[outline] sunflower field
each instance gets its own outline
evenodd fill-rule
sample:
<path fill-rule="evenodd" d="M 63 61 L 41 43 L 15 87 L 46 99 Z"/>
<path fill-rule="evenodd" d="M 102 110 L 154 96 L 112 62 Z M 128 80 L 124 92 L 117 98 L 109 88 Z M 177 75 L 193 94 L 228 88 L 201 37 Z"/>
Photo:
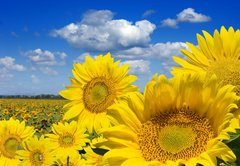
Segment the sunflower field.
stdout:
<path fill-rule="evenodd" d="M 94 58 L 87 56 L 84 63 L 74 63 L 72 73 L 74 77 L 70 77 L 71 84 L 58 93 L 66 100 L 39 100 L 5 99 L 0 100 L 0 166 L 128 166 L 240 166 L 240 30 L 235 30 L 231 27 L 227 29 L 223 27 L 219 30 L 215 30 L 213 35 L 203 30 L 203 35 L 197 34 L 197 46 L 187 42 L 188 49 L 181 51 L 185 58 L 173 57 L 176 64 L 171 71 L 173 77 L 169 78 L 160 73 L 156 73 L 146 85 L 143 93 L 139 93 L 139 87 L 133 85 L 138 76 L 129 74 L 129 64 L 122 64 L 109 53 Z"/>
<path fill-rule="evenodd" d="M 21 121 L 25 121 L 27 125 L 35 127 L 36 133 L 41 134 L 49 133 L 51 130 L 51 125 L 60 121 L 61 121 L 64 114 L 64 112 L 62 108 L 65 103 L 66 105 L 66 100 L 43 100 L 37 99 L 39 100 L 31 99 L 0 99 L 0 108 L 1 113 L 0 116 L 0 120 L 8 120 L 11 118 L 17 119 Z"/>

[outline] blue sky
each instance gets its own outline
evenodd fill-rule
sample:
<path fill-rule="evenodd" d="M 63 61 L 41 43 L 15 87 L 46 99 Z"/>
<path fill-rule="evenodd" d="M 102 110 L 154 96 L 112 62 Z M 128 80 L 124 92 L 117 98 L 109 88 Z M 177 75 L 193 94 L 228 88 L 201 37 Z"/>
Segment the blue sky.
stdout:
<path fill-rule="evenodd" d="M 185 0 L 180 1 L 178 0 L 158 1 L 154 0 L 133 0 L 129 1 L 125 0 L 118 1 L 106 0 L 96 0 L 62 1 L 52 0 L 32 1 L 28 0 L 22 1 L 1 0 L 0 11 L 0 94 L 39 94 L 46 93 L 56 94 L 70 83 L 67 75 L 71 75 L 72 65 L 75 62 L 83 62 L 84 58 L 86 54 L 93 56 L 100 54 L 105 54 L 110 51 L 116 59 L 121 59 L 122 63 L 129 63 L 131 66 L 131 73 L 136 74 L 140 79 L 135 83 L 143 89 L 147 81 L 151 78 L 154 73 L 165 74 L 170 77 L 169 73 L 171 66 L 176 65 L 172 60 L 171 55 L 182 56 L 178 48 L 186 48 L 185 42 L 188 41 L 196 44 L 196 33 L 201 33 L 202 30 L 206 30 L 212 34 L 215 29 L 219 29 L 223 25 L 227 27 L 232 26 L 236 29 L 239 29 L 239 17 L 240 13 L 239 8 L 240 3 L 236 0 L 222 1 L 215 1 Z"/>

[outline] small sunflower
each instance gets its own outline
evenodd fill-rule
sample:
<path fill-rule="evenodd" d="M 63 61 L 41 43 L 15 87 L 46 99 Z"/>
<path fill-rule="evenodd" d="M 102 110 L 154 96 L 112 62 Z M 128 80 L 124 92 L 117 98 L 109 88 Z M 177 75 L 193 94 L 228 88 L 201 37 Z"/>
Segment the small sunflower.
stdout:
<path fill-rule="evenodd" d="M 96 130 L 103 127 L 109 127 L 110 123 L 106 115 L 107 109 L 108 108 L 113 105 L 129 92 L 133 92 L 139 89 L 135 86 L 130 84 L 138 78 L 133 75 L 128 75 L 128 65 L 123 65 L 119 66 L 120 61 L 114 62 L 114 58 L 111 57 L 110 53 L 106 54 L 108 55 L 103 56 L 101 55 L 97 56 L 95 60 L 88 56 L 86 58 L 83 64 L 78 63 L 74 64 L 73 73 L 75 78 L 71 78 L 72 85 L 66 87 L 67 89 L 60 92 L 60 95 L 67 99 L 72 101 L 64 106 L 69 110 L 64 114 L 64 119 L 67 120 L 78 117 L 78 121 L 80 125 L 87 128 L 89 132 L 92 132 L 94 128 Z"/>
<path fill-rule="evenodd" d="M 39 138 L 36 137 L 38 136 L 35 136 L 31 138 L 25 141 L 24 140 L 23 147 L 24 150 L 18 150 L 16 153 L 18 154 L 17 159 L 18 157 L 21 161 L 20 166 L 49 166 L 54 163 L 55 159 L 53 151 L 52 153 L 54 147 L 50 141 L 42 136 Z"/>
<path fill-rule="evenodd" d="M 15 158 L 16 156 L 16 151 L 20 149 L 23 141 L 31 137 L 34 133 L 34 129 L 33 127 L 25 126 L 25 122 L 20 122 L 19 120 L 15 120 L 11 118 L 9 119 L 11 120 L 4 120 L 0 122 L 0 163 L 4 165 L 17 165 L 19 162 L 19 160 Z"/>
<path fill-rule="evenodd" d="M 183 68 L 174 67 L 172 73 L 185 72 L 205 72 L 210 78 L 214 73 L 218 78 L 219 80 L 223 82 L 224 85 L 229 84 L 236 86 L 235 90 L 238 95 L 240 95 L 240 30 L 235 31 L 231 26 L 227 31 L 225 27 L 221 27 L 220 33 L 218 30 L 214 30 L 214 34 L 212 37 L 208 32 L 204 31 L 203 32 L 204 37 L 198 34 L 197 33 L 198 47 L 190 43 L 187 43 L 189 50 L 182 49 L 181 52 L 187 57 L 187 61 L 178 57 L 173 57 L 174 61 L 181 65 Z"/>
<path fill-rule="evenodd" d="M 135 165 L 142 166 L 165 165 L 170 166 L 174 165 L 176 166 L 184 164 L 188 166 L 194 166 L 198 163 L 204 165 L 211 166 L 215 166 L 217 162 L 217 158 L 227 161 L 234 161 L 236 158 L 232 150 L 220 141 L 229 139 L 227 132 L 236 132 L 235 128 L 240 127 L 238 122 L 230 111 L 237 108 L 235 101 L 239 99 L 233 91 L 234 86 L 228 85 L 223 87 L 219 86 L 218 82 L 215 76 L 212 77 L 204 84 L 205 75 L 187 75 L 177 75 L 173 78 L 169 80 L 163 75 L 154 77 L 147 85 L 145 89 L 144 96 L 138 92 L 130 95 L 128 105 L 119 104 L 113 107 L 109 110 L 109 115 L 116 125 L 112 127 L 100 130 L 101 132 L 108 141 L 94 145 L 98 147 L 107 147 L 111 150 L 104 155 L 110 165 L 117 166 L 124 166 Z"/>
<path fill-rule="evenodd" d="M 54 153 L 56 154 L 57 158 L 61 158 L 61 156 L 73 155 L 78 156 L 79 156 L 79 154 L 78 150 L 82 150 L 84 145 L 85 147 L 86 145 L 86 143 L 89 142 L 88 135 L 86 134 L 84 134 L 86 130 L 87 129 L 80 128 L 80 127 L 75 120 L 69 123 L 66 122 L 64 123 L 53 124 L 52 127 L 53 134 L 45 134 L 54 145 Z"/>
<path fill-rule="evenodd" d="M 94 152 L 90 146 L 89 146 L 85 148 L 84 149 L 86 153 L 84 155 L 83 153 L 83 158 L 85 158 L 84 166 L 109 166 L 108 162 L 103 158 L 105 157 Z"/>

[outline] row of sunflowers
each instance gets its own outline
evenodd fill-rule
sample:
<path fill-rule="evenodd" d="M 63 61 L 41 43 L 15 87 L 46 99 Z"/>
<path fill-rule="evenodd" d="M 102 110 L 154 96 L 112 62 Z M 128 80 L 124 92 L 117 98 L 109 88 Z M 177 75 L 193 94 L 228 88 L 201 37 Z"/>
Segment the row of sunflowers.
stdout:
<path fill-rule="evenodd" d="M 64 105 L 65 113 L 61 122 L 56 123 L 51 126 L 51 132 L 36 137 L 34 128 L 12 118 L 0 121 L 0 165 L 28 165 L 37 166 L 62 165 L 71 166 L 75 165 L 110 166 L 178 166 L 182 165 L 191 166 L 202 165 L 206 166 L 225 165 L 232 165 L 239 160 L 237 150 L 240 146 L 234 147 L 233 145 L 240 135 L 240 116 L 238 106 L 240 106 L 240 31 L 232 28 L 227 29 L 222 27 L 220 31 L 215 30 L 213 37 L 204 30 L 202 36 L 197 34 L 198 46 L 187 42 L 188 50 L 181 50 L 187 59 L 176 57 L 172 58 L 181 66 L 172 68 L 173 78 L 167 78 L 163 75 L 155 74 L 151 80 L 146 84 L 143 94 L 138 91 L 138 87 L 132 84 L 138 77 L 128 74 L 130 65 L 120 65 L 120 61 L 115 61 L 110 54 L 98 56 L 94 59 L 87 56 L 84 63 L 75 63 L 72 72 L 74 77 L 70 79 L 71 85 L 66 87 L 66 90 L 61 91 L 60 95 L 67 99 L 68 103 Z"/>

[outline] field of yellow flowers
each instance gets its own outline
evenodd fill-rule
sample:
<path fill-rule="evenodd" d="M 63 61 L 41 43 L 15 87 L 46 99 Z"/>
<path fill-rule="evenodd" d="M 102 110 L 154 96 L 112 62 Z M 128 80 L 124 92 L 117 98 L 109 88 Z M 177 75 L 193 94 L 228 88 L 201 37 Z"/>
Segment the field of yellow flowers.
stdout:
<path fill-rule="evenodd" d="M 110 53 L 93 58 L 87 55 L 84 63 L 74 63 L 72 73 L 74 77 L 70 77 L 71 84 L 58 93 L 67 100 L 28 100 L 16 99 L 0 100 L 0 166 L 51 166 L 55 165 L 62 166 L 217 166 L 240 166 L 240 160 L 240 49 L 240 31 L 223 27 L 219 30 L 215 30 L 213 36 L 203 30 L 203 36 L 197 34 L 198 46 L 187 42 L 188 50 L 180 50 L 186 58 L 173 57 L 174 61 L 181 66 L 172 66 L 172 77 L 168 78 L 162 74 L 155 74 L 145 86 L 144 92 L 140 94 L 138 86 L 133 85 L 138 76 L 129 74 L 129 64 L 121 65 L 120 61 L 115 59 Z"/>
<path fill-rule="evenodd" d="M 25 121 L 27 125 L 32 126 L 35 128 L 37 133 L 42 134 L 49 133 L 51 130 L 51 125 L 60 121 L 61 121 L 62 118 L 64 114 L 64 110 L 62 108 L 65 103 L 66 105 L 66 100 L 60 100 L 28 99 L 0 99 L 0 120 L 6 119 L 7 120 L 11 118 L 17 119 L 21 121 Z"/>

